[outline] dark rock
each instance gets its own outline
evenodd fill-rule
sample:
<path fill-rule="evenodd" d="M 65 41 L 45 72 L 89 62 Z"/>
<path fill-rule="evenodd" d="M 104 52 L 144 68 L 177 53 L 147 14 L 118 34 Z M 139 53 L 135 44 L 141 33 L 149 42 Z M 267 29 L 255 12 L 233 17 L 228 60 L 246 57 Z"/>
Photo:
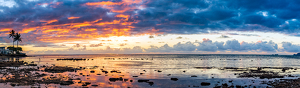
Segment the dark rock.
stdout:
<path fill-rule="evenodd" d="M 110 78 L 108 79 L 112 82 L 119 81 L 123 81 L 123 78 L 121 77 L 119 78 Z"/>
<path fill-rule="evenodd" d="M 89 82 L 85 82 L 86 85 L 92 84 Z"/>
<path fill-rule="evenodd" d="M 60 85 L 69 85 L 74 84 L 73 81 L 64 81 L 60 82 Z"/>
<path fill-rule="evenodd" d="M 124 79 L 125 82 L 129 80 L 128 79 Z"/>
<path fill-rule="evenodd" d="M 96 87 L 99 85 L 90 85 Z"/>
<path fill-rule="evenodd" d="M 200 87 L 198 86 L 192 85 L 194 86 L 192 87 Z"/>
<path fill-rule="evenodd" d="M 112 70 L 111 73 L 121 73 L 115 70 Z"/>
<path fill-rule="evenodd" d="M 207 82 L 201 82 L 201 86 L 208 86 L 212 83 Z"/>
<path fill-rule="evenodd" d="M 151 87 L 154 83 L 155 82 L 147 82 Z"/>
<path fill-rule="evenodd" d="M 66 60 L 77 61 L 85 60 L 87 59 L 79 58 L 63 58 L 61 59 L 55 59 L 58 61 L 62 60 Z"/>
<path fill-rule="evenodd" d="M 74 72 L 76 68 L 70 67 L 56 66 L 52 66 L 50 67 L 46 67 L 44 71 L 46 72 L 57 73 L 70 72 Z"/>
<path fill-rule="evenodd" d="M 103 71 L 105 70 L 101 71 L 106 74 L 109 72 L 107 71 Z"/>
<path fill-rule="evenodd" d="M 192 75 L 191 77 L 198 77 L 196 75 Z"/>
<path fill-rule="evenodd" d="M 138 82 L 148 82 L 150 80 L 145 80 L 139 79 Z"/>
<path fill-rule="evenodd" d="M 176 81 L 179 79 L 177 78 L 171 78 L 171 80 Z"/>
<path fill-rule="evenodd" d="M 236 88 L 242 88 L 242 86 L 240 85 L 236 85 Z"/>
<path fill-rule="evenodd" d="M 14 87 L 15 86 L 17 85 L 13 83 L 9 84 Z"/>

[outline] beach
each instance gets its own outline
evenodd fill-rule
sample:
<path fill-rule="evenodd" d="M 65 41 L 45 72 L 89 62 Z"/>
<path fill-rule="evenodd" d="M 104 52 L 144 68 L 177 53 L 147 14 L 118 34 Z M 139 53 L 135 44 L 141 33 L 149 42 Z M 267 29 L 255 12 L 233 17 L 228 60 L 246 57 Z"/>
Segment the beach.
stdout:
<path fill-rule="evenodd" d="M 122 88 L 126 87 L 135 88 L 157 87 L 161 88 L 172 87 L 193 87 L 210 88 L 214 87 L 219 88 L 234 87 L 238 88 L 245 87 L 257 88 L 262 87 L 298 87 L 299 65 L 300 59 L 294 56 L 282 55 L 277 56 L 267 55 L 217 55 L 211 54 L 207 55 L 195 54 L 103 54 L 99 55 L 36 55 L 33 57 L 21 57 L 17 58 L 13 57 L 2 57 L 1 59 L 0 86 L 5 87 L 33 87 L 50 88 L 63 87 L 61 88 L 88 87 L 94 88 L 101 87 L 113 87 Z"/>

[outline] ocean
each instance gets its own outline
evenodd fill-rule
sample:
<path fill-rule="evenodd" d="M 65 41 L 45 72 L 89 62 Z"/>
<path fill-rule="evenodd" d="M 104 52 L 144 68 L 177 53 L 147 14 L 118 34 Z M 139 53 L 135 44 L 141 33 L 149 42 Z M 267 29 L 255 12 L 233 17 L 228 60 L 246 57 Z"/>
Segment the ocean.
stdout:
<path fill-rule="evenodd" d="M 100 54 L 98 55 L 33 55 L 32 57 L 12 58 L 2 58 L 2 61 L 13 61 L 17 59 L 30 63 L 34 63 L 38 66 L 65 66 L 77 68 L 84 68 L 84 69 L 73 72 L 54 73 L 40 72 L 54 76 L 63 75 L 71 77 L 74 79 L 79 77 L 80 81 L 73 80 L 74 84 L 68 85 L 62 85 L 53 83 L 47 84 L 27 85 L 22 85 L 17 87 L 30 87 L 34 86 L 39 87 L 60 87 L 64 88 L 75 87 L 115 87 L 119 88 L 130 87 L 146 88 L 151 87 L 159 87 L 163 88 L 170 87 L 194 87 L 209 88 L 221 86 L 232 86 L 236 87 L 240 86 L 245 87 L 271 87 L 270 83 L 277 80 L 284 79 L 297 79 L 300 74 L 298 69 L 300 66 L 300 57 L 296 56 L 288 55 L 246 55 L 224 54 Z M 3 87 L 14 87 L 4 83 L 0 83 Z M 84 59 L 86 60 L 56 60 L 59 59 L 67 59 Z M 84 85 L 80 82 L 90 82 L 90 85 Z M 261 76 L 266 74 L 274 74 L 270 76 Z"/>

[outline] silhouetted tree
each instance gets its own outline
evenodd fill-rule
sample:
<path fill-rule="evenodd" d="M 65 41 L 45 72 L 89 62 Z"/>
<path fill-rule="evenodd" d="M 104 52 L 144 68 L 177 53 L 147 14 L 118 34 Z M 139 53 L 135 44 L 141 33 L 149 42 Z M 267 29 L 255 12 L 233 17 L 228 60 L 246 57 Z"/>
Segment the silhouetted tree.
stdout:
<path fill-rule="evenodd" d="M 16 33 L 15 36 L 14 41 L 17 41 L 17 49 L 16 49 L 19 54 L 18 43 L 18 42 L 22 42 L 21 34 L 20 33 Z"/>
<path fill-rule="evenodd" d="M 13 52 L 14 50 L 14 43 L 15 39 L 14 41 L 15 36 L 15 32 L 16 31 L 12 30 L 9 35 L 10 36 L 8 37 L 13 39 Z"/>
<path fill-rule="evenodd" d="M 17 41 L 17 48 L 18 46 L 18 42 L 22 42 L 22 39 L 20 33 L 16 33 L 14 40 L 15 41 Z"/>

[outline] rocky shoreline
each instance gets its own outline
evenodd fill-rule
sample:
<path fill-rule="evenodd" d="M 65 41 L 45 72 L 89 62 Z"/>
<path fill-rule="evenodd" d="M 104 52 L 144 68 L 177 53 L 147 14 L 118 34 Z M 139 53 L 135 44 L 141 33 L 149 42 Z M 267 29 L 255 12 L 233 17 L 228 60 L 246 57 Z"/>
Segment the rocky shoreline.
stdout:
<path fill-rule="evenodd" d="M 172 74 L 168 74 L 164 75 L 167 79 L 147 79 L 142 77 L 146 75 L 150 75 L 154 73 L 159 74 L 164 74 L 165 70 L 160 69 L 148 70 L 134 71 L 140 73 L 136 75 L 130 75 L 123 71 L 119 69 L 106 69 L 103 65 L 103 67 L 96 66 L 88 67 L 74 67 L 64 66 L 46 65 L 42 65 L 36 64 L 33 62 L 18 61 L 16 60 L 14 61 L 4 61 L 0 62 L 0 83 L 8 84 L 13 87 L 20 86 L 39 86 L 44 85 L 45 87 L 49 87 L 54 85 L 61 86 L 84 87 L 107 87 L 111 86 L 115 84 L 120 85 L 119 83 L 126 83 L 127 87 L 140 87 L 133 85 L 142 84 L 146 84 L 150 87 L 157 87 L 169 85 L 171 83 L 175 83 L 179 84 L 183 83 L 188 80 L 191 81 L 197 81 L 197 74 L 191 75 L 187 78 L 177 77 Z M 230 88 L 234 87 L 238 88 L 247 87 L 251 87 L 255 88 L 257 83 L 267 85 L 264 87 L 272 87 L 276 88 L 289 87 L 300 87 L 300 78 L 290 73 L 295 72 L 299 69 L 298 68 L 286 67 L 250 67 L 246 68 L 236 67 L 194 67 L 193 71 L 194 70 L 216 70 L 228 72 L 232 72 L 232 74 L 238 78 L 234 79 L 221 79 L 219 80 L 212 74 L 211 78 L 200 82 L 197 85 L 193 84 L 185 84 L 177 87 L 201 87 Z M 239 80 L 243 80 L 244 79 L 248 79 L 248 84 L 242 85 L 238 84 Z M 98 77 L 105 82 L 104 84 L 92 80 L 100 80 L 93 77 Z M 65 61 L 73 61 L 78 59 L 65 59 Z M 159 80 L 169 80 L 164 83 L 159 82 Z M 185 70 L 181 72 L 184 73 L 188 72 L 190 70 Z M 258 80 L 270 80 L 268 81 L 257 81 Z M 129 84 L 135 84 L 130 86 Z M 80 58 L 79 62 L 82 61 Z M 214 80 L 216 81 L 209 81 Z"/>
<path fill-rule="evenodd" d="M 26 54 L 22 55 L 23 54 L 17 55 L 12 55 L 14 54 L 10 55 L 0 55 L 1 58 L 8 57 L 28 57 Z"/>

